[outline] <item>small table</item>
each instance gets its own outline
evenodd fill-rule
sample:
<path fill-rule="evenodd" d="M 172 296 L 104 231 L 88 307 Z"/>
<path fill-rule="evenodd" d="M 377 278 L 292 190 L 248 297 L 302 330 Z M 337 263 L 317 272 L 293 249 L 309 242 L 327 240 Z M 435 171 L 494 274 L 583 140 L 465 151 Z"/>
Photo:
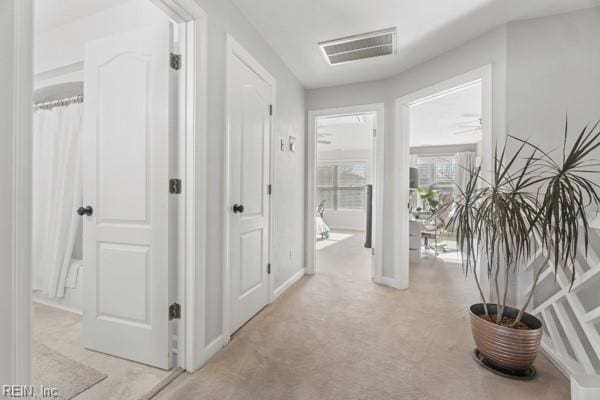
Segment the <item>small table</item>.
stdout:
<path fill-rule="evenodd" d="M 421 258 L 421 237 L 423 225 L 421 221 L 417 219 L 409 221 L 409 262 L 420 262 Z"/>

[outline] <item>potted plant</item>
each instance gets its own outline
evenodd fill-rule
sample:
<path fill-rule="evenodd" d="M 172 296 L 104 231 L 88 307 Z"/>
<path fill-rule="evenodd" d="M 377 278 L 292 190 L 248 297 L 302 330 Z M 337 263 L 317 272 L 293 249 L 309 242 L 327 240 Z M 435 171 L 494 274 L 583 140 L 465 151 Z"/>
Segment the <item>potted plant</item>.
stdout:
<path fill-rule="evenodd" d="M 599 186 L 591 179 L 598 175 L 600 164 L 592 159 L 592 154 L 600 145 L 600 131 L 597 124 L 590 128 L 586 126 L 573 143 L 568 144 L 566 125 L 561 153 L 558 158 L 530 141 L 510 136 L 501 149 L 495 148 L 490 179 L 485 177 L 480 166 L 467 168 L 468 178 L 452 205 L 454 212 L 447 225 L 455 232 L 458 246 L 463 255 L 464 272 L 473 274 L 482 302 L 469 307 L 472 332 L 476 344 L 475 357 L 485 366 L 505 375 L 527 378 L 536 375 L 533 366 L 542 337 L 542 322 L 526 312 L 535 292 L 541 274 L 546 268 L 563 269 L 572 284 L 575 279 L 575 258 L 582 249 L 587 253 L 589 226 L 586 214 L 589 206 L 599 206 L 600 200 L 597 191 Z M 522 305 L 513 307 L 506 305 L 510 282 L 525 263 L 539 257 L 543 260 L 534 272 L 533 283 Z M 480 265 L 490 280 L 490 301 L 485 295 L 481 285 L 478 269 Z M 508 155 L 511 144 L 514 150 Z"/>
<path fill-rule="evenodd" d="M 431 187 L 425 189 L 417 189 L 417 193 L 418 192 L 423 202 L 423 207 L 427 212 L 431 208 L 436 209 L 438 202 L 438 192 Z"/>

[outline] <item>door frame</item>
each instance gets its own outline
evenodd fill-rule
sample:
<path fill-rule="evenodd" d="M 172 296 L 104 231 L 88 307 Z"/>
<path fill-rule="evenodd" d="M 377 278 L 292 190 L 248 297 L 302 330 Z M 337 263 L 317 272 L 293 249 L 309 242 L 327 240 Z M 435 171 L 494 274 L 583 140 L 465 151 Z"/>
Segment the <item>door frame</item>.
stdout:
<path fill-rule="evenodd" d="M 394 151 L 396 155 L 395 170 L 396 183 L 394 207 L 395 211 L 395 244 L 394 267 L 398 287 L 402 289 L 409 289 L 409 214 L 407 206 L 409 195 L 409 167 L 408 162 L 410 143 L 409 144 L 410 113 L 409 108 L 413 105 L 423 102 L 465 86 L 465 87 L 480 80 L 482 87 L 482 138 L 478 149 L 480 154 L 488 153 L 489 157 L 481 157 L 483 171 L 491 171 L 491 160 L 493 140 L 493 113 L 492 80 L 493 74 L 492 65 L 488 64 L 396 99 L 395 104 L 396 129 L 395 133 L 396 141 Z"/>
<path fill-rule="evenodd" d="M 373 219 L 373 258 L 372 262 L 373 274 L 373 280 L 377 283 L 388 284 L 383 274 L 383 217 L 385 137 L 385 103 L 369 104 L 308 111 L 307 159 L 306 218 L 306 275 L 315 274 L 317 270 L 316 259 L 316 250 L 314 208 L 316 197 L 317 132 L 316 125 L 317 118 L 324 117 L 368 113 L 376 113 L 376 131 L 373 150 L 375 155 L 374 169 L 375 177 L 374 183 L 375 203 L 375 215 Z"/>
<path fill-rule="evenodd" d="M 182 181 L 182 192 L 178 205 L 178 234 L 181 239 L 178 244 L 178 289 L 177 298 L 183 309 L 182 318 L 177 323 L 178 331 L 177 366 L 192 372 L 201 367 L 207 359 L 204 343 L 205 331 L 205 266 L 206 166 L 207 44 L 207 14 L 195 1 L 183 0 L 149 0 L 158 7 L 179 26 L 180 45 L 183 61 L 180 71 L 179 87 L 178 134 L 179 168 Z M 14 0 L 15 13 L 14 17 L 15 25 L 12 57 L 14 61 L 14 128 L 12 132 L 14 145 L 13 178 L 13 211 L 12 242 L 13 260 L 10 266 L 12 276 L 11 329 L 12 350 L 11 361 L 13 383 L 26 384 L 31 381 L 32 353 L 32 300 L 30 255 L 31 251 L 31 208 L 32 119 L 33 65 L 34 0 Z"/>
<path fill-rule="evenodd" d="M 229 261 L 229 255 L 230 245 L 229 240 L 230 230 L 229 226 L 231 214 L 231 203 L 229 187 L 230 175 L 229 163 L 230 159 L 230 111 L 228 106 L 229 94 L 229 76 L 231 69 L 231 64 L 234 57 L 239 58 L 262 79 L 271 86 L 271 102 L 272 108 L 269 138 L 269 184 L 274 183 L 274 127 L 277 109 L 276 102 L 276 79 L 242 46 L 228 32 L 226 40 L 226 58 L 225 109 L 224 164 L 223 207 L 222 211 L 223 231 L 223 290 L 222 337 L 217 338 L 219 348 L 225 346 L 230 340 L 233 333 L 231 325 L 231 267 Z M 276 297 L 274 292 L 277 267 L 273 262 L 273 227 L 274 223 L 273 212 L 276 192 L 272 189 L 269 198 L 269 218 L 268 256 L 271 267 L 271 272 L 268 276 L 269 294 L 268 304 L 272 303 Z"/>

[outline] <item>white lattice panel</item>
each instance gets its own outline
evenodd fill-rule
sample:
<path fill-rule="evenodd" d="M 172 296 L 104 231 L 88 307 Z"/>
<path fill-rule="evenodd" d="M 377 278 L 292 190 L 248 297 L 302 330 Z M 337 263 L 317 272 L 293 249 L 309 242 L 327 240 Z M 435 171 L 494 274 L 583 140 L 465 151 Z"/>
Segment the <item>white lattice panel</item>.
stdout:
<path fill-rule="evenodd" d="M 556 276 L 553 268 L 547 268 L 541 275 L 537 292 L 528 311 L 540 319 L 544 325 L 544 334 L 542 342 L 542 348 L 564 372 L 570 375 L 583 374 L 600 374 L 600 237 L 597 231 L 593 230 L 590 237 L 590 245 L 587 258 L 583 252 L 577 257 L 576 274 L 576 281 L 571 289 L 568 278 L 560 268 Z M 533 267 L 538 266 L 541 261 L 541 255 L 537 255 L 527 268 L 531 274 Z M 531 284 L 521 293 L 521 297 L 530 290 Z"/>

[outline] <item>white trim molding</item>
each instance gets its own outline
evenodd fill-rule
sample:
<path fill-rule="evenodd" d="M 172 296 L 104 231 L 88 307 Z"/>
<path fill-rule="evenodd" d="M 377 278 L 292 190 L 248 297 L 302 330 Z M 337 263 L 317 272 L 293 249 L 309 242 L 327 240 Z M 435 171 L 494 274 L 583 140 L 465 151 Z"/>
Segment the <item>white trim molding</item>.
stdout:
<path fill-rule="evenodd" d="M 269 183 L 274 182 L 274 151 L 275 147 L 274 140 L 274 128 L 276 121 L 277 110 L 276 87 L 276 79 L 241 45 L 231 35 L 227 33 L 226 48 L 226 63 L 225 104 L 226 108 L 225 117 L 224 157 L 223 194 L 222 216 L 223 226 L 223 292 L 222 335 L 223 346 L 229 343 L 232 332 L 231 325 L 231 267 L 229 261 L 229 244 L 231 204 L 229 185 L 230 179 L 230 170 L 229 166 L 230 158 L 229 150 L 230 144 L 229 85 L 229 79 L 233 57 L 237 57 L 243 61 L 245 65 L 256 73 L 263 80 L 271 86 L 271 103 L 272 107 L 269 144 Z M 269 286 L 269 305 L 274 301 L 274 281 L 278 266 L 273 263 L 273 251 L 274 203 L 276 199 L 275 192 L 269 196 L 269 220 L 268 255 L 271 265 L 271 273 L 268 278 Z"/>
<path fill-rule="evenodd" d="M 177 365 L 193 373 L 207 361 L 204 344 L 205 338 L 206 246 L 206 187 L 207 97 L 207 14 L 194 0 L 150 0 L 162 10 L 178 25 L 179 31 L 180 49 L 183 59 L 179 82 L 179 169 L 182 175 L 182 192 L 178 209 L 179 232 L 178 255 L 178 299 L 183 309 L 183 317 L 178 323 Z"/>
<path fill-rule="evenodd" d="M 293 275 L 277 288 L 273 292 L 273 298 L 271 302 L 275 301 L 278 298 L 289 288 L 300 279 L 305 275 L 305 269 L 307 268 L 303 267 L 293 274 Z"/>
<path fill-rule="evenodd" d="M 468 86 L 478 81 L 482 83 L 482 139 L 480 153 L 487 152 L 491 153 L 493 139 L 492 126 L 493 109 L 492 100 L 492 65 L 490 64 L 417 91 L 397 99 L 395 103 L 395 175 L 395 227 L 394 282 L 397 288 L 405 289 L 409 288 L 409 213 L 407 208 L 409 192 L 409 167 L 408 163 L 409 155 L 409 110 L 411 106 L 427 101 L 455 90 L 463 86 Z M 491 157 L 482 157 L 482 170 L 491 171 Z"/>
<path fill-rule="evenodd" d="M 376 133 L 374 139 L 374 157 L 372 171 L 369 173 L 374 173 L 375 177 L 373 189 L 374 201 L 374 214 L 372 232 L 372 240 L 374 252 L 372 263 L 372 273 L 373 279 L 376 283 L 389 284 L 383 280 L 383 221 L 384 167 L 385 129 L 384 125 L 385 117 L 385 107 L 382 103 L 334 108 L 308 111 L 307 141 L 306 216 L 305 226 L 306 254 L 306 274 L 311 275 L 317 273 L 316 254 L 314 208 L 316 193 L 316 180 L 317 162 L 316 121 L 319 117 L 372 113 L 376 113 Z"/>
<path fill-rule="evenodd" d="M 204 351 L 205 363 L 209 360 L 224 347 L 225 344 L 224 337 L 222 334 L 213 340 L 205 347 Z"/>
<path fill-rule="evenodd" d="M 31 300 L 32 296 L 30 252 L 31 244 L 31 220 L 32 148 L 32 113 L 33 67 L 33 0 L 14 0 L 14 40 L 12 56 L 13 60 L 13 120 L 12 141 L 13 145 L 12 196 L 12 259 L 10 264 L 12 279 L 12 318 L 10 322 L 12 345 L 12 384 L 28 384 L 31 380 Z"/>

